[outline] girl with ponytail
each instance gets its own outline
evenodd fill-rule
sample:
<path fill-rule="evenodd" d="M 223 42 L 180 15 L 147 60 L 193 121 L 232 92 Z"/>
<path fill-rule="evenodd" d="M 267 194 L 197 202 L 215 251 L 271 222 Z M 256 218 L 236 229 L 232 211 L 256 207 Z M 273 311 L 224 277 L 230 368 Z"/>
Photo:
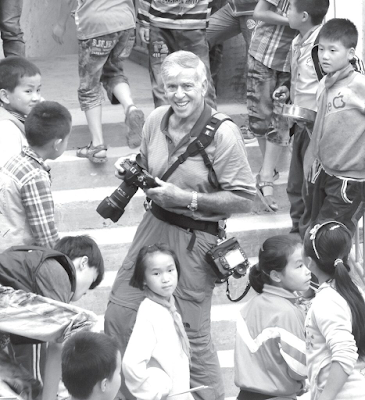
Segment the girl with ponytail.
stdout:
<path fill-rule="evenodd" d="M 235 384 L 241 389 L 237 400 L 294 399 L 305 391 L 306 366 L 305 353 L 305 333 L 304 326 L 305 314 L 303 308 L 298 304 L 299 297 L 297 291 L 308 291 L 310 282 L 311 274 L 302 261 L 302 246 L 299 240 L 292 235 L 281 235 L 269 238 L 263 244 L 259 252 L 258 263 L 250 269 L 249 278 L 250 284 L 259 294 L 247 302 L 242 309 L 238 318 L 235 349 Z"/>
<path fill-rule="evenodd" d="M 350 231 L 341 223 L 334 221 L 328 221 L 317 225 L 307 231 L 304 240 L 304 259 L 309 269 L 318 278 L 319 288 L 306 318 L 306 333 L 308 374 L 311 390 L 311 400 L 363 400 L 365 396 L 365 304 L 363 294 L 350 278 L 349 271 L 348 259 L 352 244 L 352 236 Z"/>

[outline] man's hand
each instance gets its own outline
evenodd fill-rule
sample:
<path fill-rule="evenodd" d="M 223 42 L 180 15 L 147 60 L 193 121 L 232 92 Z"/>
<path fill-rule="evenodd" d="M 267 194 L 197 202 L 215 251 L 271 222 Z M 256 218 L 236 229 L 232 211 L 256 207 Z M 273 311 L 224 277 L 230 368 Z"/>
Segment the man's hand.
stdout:
<path fill-rule="evenodd" d="M 155 180 L 159 186 L 155 188 L 146 189 L 145 192 L 148 197 L 158 205 L 163 208 L 167 208 L 179 206 L 186 206 L 190 204 L 191 198 L 191 192 L 181 189 L 174 184 L 165 182 L 160 179 L 156 177 Z"/>
<path fill-rule="evenodd" d="M 286 102 L 289 97 L 289 89 L 285 86 L 280 86 L 274 91 L 273 95 L 273 99 L 278 101 L 281 102 Z"/>
<path fill-rule="evenodd" d="M 123 179 L 126 171 L 122 166 L 121 164 L 128 160 L 132 162 L 135 162 L 136 158 L 136 154 L 128 154 L 130 155 L 120 157 L 114 164 L 115 170 L 114 175 L 119 179 Z"/>
<path fill-rule="evenodd" d="M 65 25 L 63 25 L 63 26 L 58 23 L 56 23 L 56 24 L 53 28 L 52 33 L 52 37 L 56 42 L 57 43 L 61 45 L 64 43 L 63 37 L 65 32 Z"/>
<path fill-rule="evenodd" d="M 139 34 L 142 42 L 148 44 L 150 40 L 150 29 L 146 27 L 140 27 L 139 30 Z"/>

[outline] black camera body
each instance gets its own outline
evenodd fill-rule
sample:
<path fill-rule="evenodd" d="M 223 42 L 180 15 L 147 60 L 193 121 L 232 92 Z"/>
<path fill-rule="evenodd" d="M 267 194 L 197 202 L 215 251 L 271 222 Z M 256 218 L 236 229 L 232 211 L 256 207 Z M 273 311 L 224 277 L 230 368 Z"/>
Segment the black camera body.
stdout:
<path fill-rule="evenodd" d="M 226 281 L 232 274 L 234 278 L 240 278 L 245 275 L 249 266 L 248 258 L 242 249 L 236 238 L 232 237 L 232 238 L 227 239 L 220 242 L 213 248 L 207 252 L 206 256 L 209 263 L 213 268 L 221 282 Z"/>
<path fill-rule="evenodd" d="M 152 188 L 158 186 L 155 180 L 140 164 L 140 158 L 138 154 L 136 161 L 134 162 L 127 159 L 121 165 L 125 171 L 123 181 L 119 187 L 112 193 L 110 197 L 106 197 L 99 205 L 96 211 L 105 219 L 110 218 L 113 222 L 117 222 L 123 214 L 127 205 L 139 188 L 144 189 Z"/>

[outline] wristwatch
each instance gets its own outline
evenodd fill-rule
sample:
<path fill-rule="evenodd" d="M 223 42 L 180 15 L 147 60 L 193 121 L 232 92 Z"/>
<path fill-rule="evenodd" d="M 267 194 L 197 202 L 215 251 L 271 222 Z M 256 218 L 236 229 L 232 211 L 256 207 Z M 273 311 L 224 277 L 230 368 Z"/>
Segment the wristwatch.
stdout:
<path fill-rule="evenodd" d="M 194 212 L 195 211 L 198 209 L 198 193 L 195 191 L 193 191 L 192 194 L 192 198 L 191 203 L 186 207 L 189 209 Z"/>

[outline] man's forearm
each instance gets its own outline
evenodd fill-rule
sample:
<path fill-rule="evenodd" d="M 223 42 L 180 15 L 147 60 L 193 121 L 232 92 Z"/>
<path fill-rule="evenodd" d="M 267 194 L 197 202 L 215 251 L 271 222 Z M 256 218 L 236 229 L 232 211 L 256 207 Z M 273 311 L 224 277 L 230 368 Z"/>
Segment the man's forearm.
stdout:
<path fill-rule="evenodd" d="M 229 214 L 234 213 L 246 213 L 250 212 L 252 207 L 253 201 L 247 198 L 241 196 L 231 191 L 221 191 L 214 193 L 198 193 L 198 209 L 205 211 L 216 212 L 222 212 L 223 209 L 224 212 Z"/>

